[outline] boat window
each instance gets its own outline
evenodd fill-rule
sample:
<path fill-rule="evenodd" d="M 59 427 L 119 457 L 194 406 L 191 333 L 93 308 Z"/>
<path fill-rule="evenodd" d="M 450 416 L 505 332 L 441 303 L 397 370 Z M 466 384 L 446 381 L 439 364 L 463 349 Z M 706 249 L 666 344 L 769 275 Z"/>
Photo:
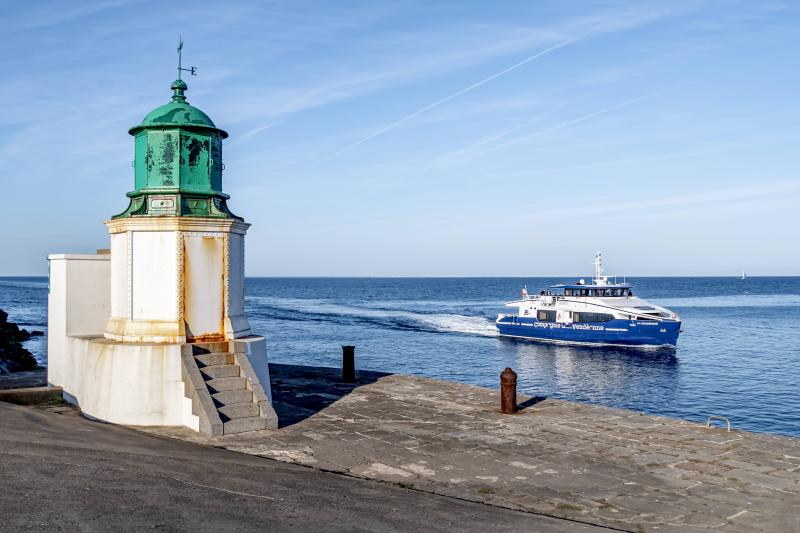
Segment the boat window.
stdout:
<path fill-rule="evenodd" d="M 572 289 L 565 289 L 564 291 L 564 295 L 567 296 L 572 296 Z"/>
<path fill-rule="evenodd" d="M 537 320 L 545 322 L 556 322 L 556 310 L 538 310 L 537 315 Z"/>
<path fill-rule="evenodd" d="M 573 313 L 573 322 L 579 323 L 594 322 L 605 322 L 610 321 L 614 319 L 613 315 L 605 313 L 577 312 Z"/>

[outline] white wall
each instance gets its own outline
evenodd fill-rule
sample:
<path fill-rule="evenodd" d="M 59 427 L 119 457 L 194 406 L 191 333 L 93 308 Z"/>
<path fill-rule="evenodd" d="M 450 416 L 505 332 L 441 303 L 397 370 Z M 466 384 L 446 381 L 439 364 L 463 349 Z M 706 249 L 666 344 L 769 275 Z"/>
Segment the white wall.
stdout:
<path fill-rule="evenodd" d="M 224 235 L 220 233 L 193 233 L 183 234 L 184 248 L 184 312 L 187 339 L 224 340 L 224 298 L 225 292 Z"/>
<path fill-rule="evenodd" d="M 228 258 L 228 289 L 227 300 L 228 310 L 226 322 L 226 334 L 228 338 L 241 338 L 251 334 L 250 324 L 245 314 L 244 305 L 245 243 L 243 234 L 230 233 L 228 239 L 229 243 Z"/>
<path fill-rule="evenodd" d="M 111 280 L 127 280 L 129 263 L 128 254 L 128 239 L 129 233 L 124 232 L 110 235 L 111 247 Z M 111 316 L 119 318 L 129 318 L 130 314 L 130 296 L 128 290 L 128 286 L 126 282 L 118 282 L 111 285 Z"/>
<path fill-rule="evenodd" d="M 77 335 L 90 336 L 102 336 L 110 310 L 110 255 L 102 255 L 53 254 L 48 256 L 49 266 L 48 321 L 48 381 L 52 384 L 58 385 L 63 378 L 68 350 L 68 337 Z"/>
<path fill-rule="evenodd" d="M 230 316 L 238 316 L 244 314 L 244 262 L 245 258 L 244 253 L 244 236 L 232 233 L 229 236 L 229 287 L 228 291 L 229 313 Z"/>
<path fill-rule="evenodd" d="M 180 344 L 150 344 L 120 343 L 103 339 L 103 333 L 111 308 L 111 290 L 110 277 L 112 265 L 111 255 L 87 255 L 55 254 L 49 256 L 50 270 L 48 305 L 48 383 L 62 387 L 67 401 L 78 405 L 86 416 L 109 422 L 130 425 L 176 425 L 199 429 L 199 419 L 191 413 L 191 401 L 185 398 L 181 369 Z"/>
<path fill-rule="evenodd" d="M 191 404 L 186 402 L 181 370 L 181 344 L 152 344 L 120 343 L 101 338 L 69 337 L 60 383 L 66 400 L 79 406 L 83 414 L 96 419 L 119 424 L 139 426 L 159 425 L 172 426 L 186 426 L 196 430 L 199 426 L 199 419 L 191 413 Z"/>
<path fill-rule="evenodd" d="M 132 300 L 132 319 L 137 320 L 177 320 L 178 314 L 177 259 L 179 252 L 177 248 L 177 233 L 169 231 L 151 231 L 130 233 L 132 240 L 131 254 L 132 274 L 131 284 Z"/>

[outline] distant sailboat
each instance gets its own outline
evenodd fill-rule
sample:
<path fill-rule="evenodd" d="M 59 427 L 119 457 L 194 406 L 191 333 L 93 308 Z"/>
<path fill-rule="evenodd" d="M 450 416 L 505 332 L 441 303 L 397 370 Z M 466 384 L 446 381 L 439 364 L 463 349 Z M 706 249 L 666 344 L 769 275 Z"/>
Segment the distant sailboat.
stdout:
<path fill-rule="evenodd" d="M 741 276 L 737 279 L 743 280 L 747 279 L 745 271 L 743 269 Z"/>

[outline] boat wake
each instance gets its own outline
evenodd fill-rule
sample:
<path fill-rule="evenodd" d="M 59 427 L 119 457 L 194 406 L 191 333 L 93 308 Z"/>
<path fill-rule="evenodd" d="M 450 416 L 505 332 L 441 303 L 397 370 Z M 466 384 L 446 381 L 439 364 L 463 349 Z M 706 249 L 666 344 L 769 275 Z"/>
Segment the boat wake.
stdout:
<path fill-rule="evenodd" d="M 257 317 L 276 319 L 331 322 L 340 323 L 367 323 L 387 328 L 442 333 L 455 333 L 485 336 L 498 336 L 493 320 L 482 316 L 472 316 L 450 313 L 430 313 L 340 304 L 329 300 L 309 299 L 294 299 L 253 296 L 247 298 L 248 314 Z"/>

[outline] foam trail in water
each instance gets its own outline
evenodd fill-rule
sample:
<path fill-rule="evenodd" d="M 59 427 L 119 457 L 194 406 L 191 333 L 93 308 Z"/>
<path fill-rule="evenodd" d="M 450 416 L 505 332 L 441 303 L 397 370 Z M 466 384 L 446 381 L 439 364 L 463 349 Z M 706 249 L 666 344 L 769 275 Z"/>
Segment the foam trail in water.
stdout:
<path fill-rule="evenodd" d="M 426 323 L 441 331 L 447 331 L 486 336 L 497 336 L 498 333 L 494 323 L 486 318 L 461 315 L 443 314 L 439 315 L 419 315 L 421 322 Z"/>
<path fill-rule="evenodd" d="M 424 331 L 449 332 L 488 336 L 497 336 L 497 330 L 492 321 L 484 317 L 447 313 L 420 313 L 402 310 L 390 310 L 339 304 L 324 300 L 275 298 L 254 296 L 247 298 L 248 302 L 252 302 L 258 311 L 259 305 L 274 309 L 298 312 L 304 315 L 320 317 L 327 316 L 334 319 L 338 317 L 377 322 L 388 327 L 407 329 L 416 329 Z"/>

